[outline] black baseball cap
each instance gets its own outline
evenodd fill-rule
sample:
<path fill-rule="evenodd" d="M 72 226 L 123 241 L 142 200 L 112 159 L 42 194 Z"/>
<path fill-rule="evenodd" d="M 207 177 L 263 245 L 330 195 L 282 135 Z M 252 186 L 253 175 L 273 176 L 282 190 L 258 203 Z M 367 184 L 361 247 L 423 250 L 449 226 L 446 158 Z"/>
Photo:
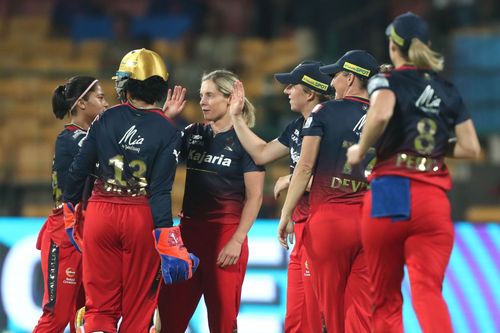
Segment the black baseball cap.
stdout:
<path fill-rule="evenodd" d="M 274 75 L 276 80 L 283 84 L 301 84 L 319 93 L 328 95 L 333 93 L 333 89 L 330 87 L 331 77 L 320 72 L 320 67 L 324 64 L 317 61 L 305 60 L 297 66 L 289 73 L 278 73 Z"/>
<path fill-rule="evenodd" d="M 392 39 L 395 43 L 407 51 L 409 47 L 413 38 L 417 38 L 421 41 L 426 44 L 429 42 L 429 38 L 428 25 L 426 21 L 419 16 L 411 12 L 408 12 L 403 14 L 396 17 L 391 24 L 387 27 L 386 31 L 386 35 Z"/>
<path fill-rule="evenodd" d="M 320 71 L 325 74 L 332 76 L 339 72 L 344 71 L 350 72 L 358 76 L 358 77 L 367 79 L 378 73 L 378 64 L 375 58 L 371 54 L 364 50 L 351 50 L 344 54 L 336 63 L 320 67 Z"/>

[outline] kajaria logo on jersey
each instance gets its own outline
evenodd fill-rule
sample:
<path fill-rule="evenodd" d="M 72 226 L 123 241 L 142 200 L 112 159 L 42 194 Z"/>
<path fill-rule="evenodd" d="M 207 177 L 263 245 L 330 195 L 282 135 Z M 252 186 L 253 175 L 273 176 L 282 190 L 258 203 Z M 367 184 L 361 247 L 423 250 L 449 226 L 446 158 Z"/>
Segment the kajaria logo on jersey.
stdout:
<path fill-rule="evenodd" d="M 137 146 L 144 144 L 143 143 L 145 139 L 138 134 L 137 135 L 138 130 L 137 130 L 135 125 L 133 125 L 127 130 L 123 136 L 119 141 L 118 144 L 120 144 L 123 149 L 127 150 L 131 150 L 136 152 L 139 153 L 141 148 Z"/>
<path fill-rule="evenodd" d="M 188 155 L 188 159 L 196 162 L 200 164 L 204 162 L 212 164 L 220 165 L 228 167 L 231 165 L 232 160 L 230 158 L 224 157 L 226 156 L 222 154 L 220 155 L 212 155 L 208 154 L 205 152 L 201 153 L 197 152 L 194 150 L 190 150 Z"/>

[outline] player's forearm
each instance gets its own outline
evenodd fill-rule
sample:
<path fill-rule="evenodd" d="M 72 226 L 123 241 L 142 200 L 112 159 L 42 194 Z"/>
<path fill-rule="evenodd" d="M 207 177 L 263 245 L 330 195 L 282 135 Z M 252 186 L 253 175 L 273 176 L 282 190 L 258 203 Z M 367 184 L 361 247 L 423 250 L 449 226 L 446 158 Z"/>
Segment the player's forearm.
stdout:
<path fill-rule="evenodd" d="M 262 194 L 258 196 L 253 196 L 247 199 L 245 203 L 243 208 L 239 225 L 233 236 L 234 239 L 241 243 L 245 240 L 249 231 L 254 223 L 260 209 L 263 199 Z"/>
<path fill-rule="evenodd" d="M 243 147 L 257 164 L 262 165 L 270 162 L 271 160 L 265 156 L 265 152 L 267 143 L 255 134 L 247 125 L 243 117 L 241 116 L 233 116 L 232 119 L 234 128 L 239 140 L 243 146 Z"/>
<path fill-rule="evenodd" d="M 390 120 L 384 117 L 381 117 L 376 114 L 376 112 L 368 112 L 367 119 L 362 132 L 359 142 L 360 151 L 363 155 L 367 152 L 369 148 L 374 146 L 377 142 L 384 132 L 386 127 Z"/>
<path fill-rule="evenodd" d="M 288 190 L 287 196 L 284 204 L 282 210 L 282 214 L 290 215 L 293 210 L 306 190 L 312 175 L 312 167 L 301 166 L 299 161 L 299 164 L 293 174 Z"/>

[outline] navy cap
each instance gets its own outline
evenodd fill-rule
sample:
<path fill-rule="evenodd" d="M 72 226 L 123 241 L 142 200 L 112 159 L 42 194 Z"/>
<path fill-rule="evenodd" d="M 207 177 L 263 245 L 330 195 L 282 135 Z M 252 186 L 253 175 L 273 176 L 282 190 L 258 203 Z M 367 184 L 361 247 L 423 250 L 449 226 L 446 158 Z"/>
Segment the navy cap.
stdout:
<path fill-rule="evenodd" d="M 413 38 L 417 38 L 424 43 L 428 44 L 429 38 L 428 25 L 426 21 L 419 16 L 411 12 L 407 12 L 407 13 L 397 16 L 390 25 L 386 28 L 386 35 L 392 39 L 395 43 L 407 51 L 409 47 Z"/>
<path fill-rule="evenodd" d="M 332 76 L 339 72 L 344 71 L 350 72 L 358 76 L 358 77 L 367 79 L 378 73 L 378 64 L 375 58 L 369 53 L 363 50 L 351 50 L 344 54 L 336 63 L 320 67 L 320 71 L 325 74 Z"/>
<path fill-rule="evenodd" d="M 284 84 L 301 84 L 315 91 L 325 95 L 333 94 L 333 89 L 330 87 L 331 77 L 320 72 L 320 68 L 323 64 L 317 61 L 311 61 L 307 60 L 302 62 L 289 73 L 278 73 L 274 75 L 276 80 Z"/>

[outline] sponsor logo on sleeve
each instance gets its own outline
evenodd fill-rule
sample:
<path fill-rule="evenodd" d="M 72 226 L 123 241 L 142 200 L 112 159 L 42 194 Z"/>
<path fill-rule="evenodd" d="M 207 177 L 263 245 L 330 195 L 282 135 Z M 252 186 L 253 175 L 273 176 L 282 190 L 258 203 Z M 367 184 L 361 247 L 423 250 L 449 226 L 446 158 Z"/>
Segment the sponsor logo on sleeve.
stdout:
<path fill-rule="evenodd" d="M 368 88 L 367 86 L 368 94 L 370 95 L 375 91 L 379 89 L 385 88 L 389 88 L 389 82 L 387 78 L 382 74 L 377 74 L 370 79 L 368 83 Z"/>

